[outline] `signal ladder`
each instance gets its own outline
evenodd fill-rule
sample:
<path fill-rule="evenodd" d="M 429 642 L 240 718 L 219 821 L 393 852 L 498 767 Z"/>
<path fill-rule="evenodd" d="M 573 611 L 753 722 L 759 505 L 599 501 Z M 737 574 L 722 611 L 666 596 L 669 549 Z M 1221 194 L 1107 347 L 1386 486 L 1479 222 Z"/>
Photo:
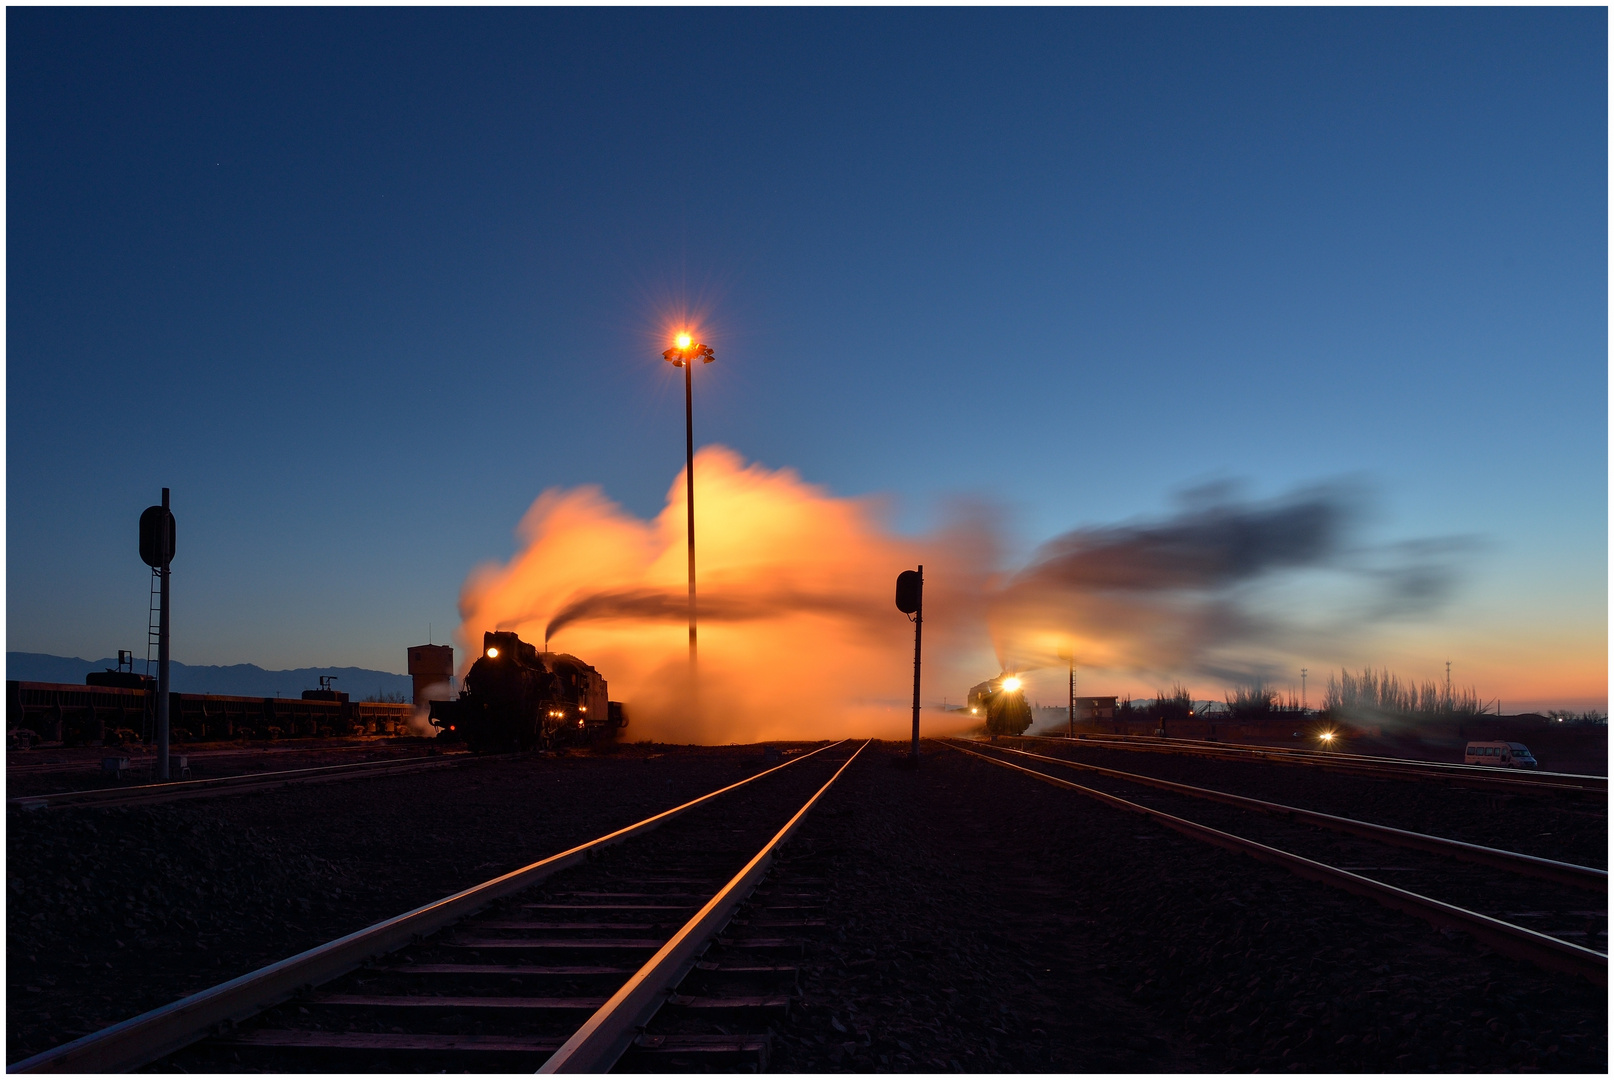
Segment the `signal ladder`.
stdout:
<path fill-rule="evenodd" d="M 145 669 L 147 678 L 155 679 L 155 669 L 158 663 L 160 639 L 161 571 L 153 567 L 151 574 L 148 614 L 148 642 Z M 154 736 L 156 697 L 148 693 L 148 702 L 143 722 L 142 738 L 148 741 Z"/>

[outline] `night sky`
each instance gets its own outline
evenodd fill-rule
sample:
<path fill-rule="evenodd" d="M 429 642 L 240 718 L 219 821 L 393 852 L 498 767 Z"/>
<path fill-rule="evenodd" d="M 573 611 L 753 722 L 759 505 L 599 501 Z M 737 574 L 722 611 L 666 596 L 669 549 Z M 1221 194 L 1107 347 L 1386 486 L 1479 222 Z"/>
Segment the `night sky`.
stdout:
<path fill-rule="evenodd" d="M 1005 524 L 1008 564 L 1063 530 L 1163 516 L 1186 487 L 1235 480 L 1256 500 L 1343 478 L 1372 492 L 1374 543 L 1462 538 L 1461 587 L 1441 612 L 1382 631 L 1378 661 L 1419 678 L 1453 658 L 1455 680 L 1517 705 L 1605 701 L 1607 640 L 1607 16 L 1604 10 L 105 10 L 8 8 L 7 648 L 93 657 L 144 647 L 148 573 L 135 552 L 137 515 L 170 486 L 178 522 L 174 657 L 187 663 L 332 664 L 403 670 L 405 647 L 449 634 L 466 574 L 515 550 L 514 526 L 541 490 L 595 483 L 636 515 L 656 513 L 683 463 L 682 386 L 659 355 L 669 326 L 692 314 L 719 361 L 696 372 L 696 437 L 843 495 L 887 497 L 894 529 L 927 530 L 960 500 L 987 501 Z"/>

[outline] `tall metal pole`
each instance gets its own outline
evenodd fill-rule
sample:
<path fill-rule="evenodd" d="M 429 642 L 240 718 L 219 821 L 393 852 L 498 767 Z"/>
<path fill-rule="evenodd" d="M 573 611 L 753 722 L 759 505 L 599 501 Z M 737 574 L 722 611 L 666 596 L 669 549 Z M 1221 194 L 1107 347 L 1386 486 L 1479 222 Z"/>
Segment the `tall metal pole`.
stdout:
<path fill-rule="evenodd" d="M 1075 698 L 1074 689 L 1074 664 L 1072 659 L 1070 666 L 1069 673 L 1069 734 L 1073 739 L 1074 735 Z"/>
<path fill-rule="evenodd" d="M 167 544 L 168 527 L 165 519 L 162 530 L 162 545 L 163 558 L 160 570 L 160 595 L 157 706 L 157 778 L 162 781 L 169 781 L 170 693 L 170 562 Z M 169 511 L 170 490 L 165 487 L 162 491 L 162 508 Z"/>
<path fill-rule="evenodd" d="M 695 555 L 695 525 L 693 463 L 693 440 L 691 359 L 686 359 L 684 363 L 686 398 L 686 479 L 688 535 L 688 630 L 690 671 L 693 690 L 697 650 Z"/>
<path fill-rule="evenodd" d="M 919 753 L 920 697 L 921 677 L 921 654 L 923 603 L 922 599 L 923 581 L 923 567 L 921 563 L 918 567 L 919 579 L 919 591 L 918 606 L 914 616 L 915 628 L 914 677 L 912 708 L 912 738 L 911 759 L 917 764 Z"/>

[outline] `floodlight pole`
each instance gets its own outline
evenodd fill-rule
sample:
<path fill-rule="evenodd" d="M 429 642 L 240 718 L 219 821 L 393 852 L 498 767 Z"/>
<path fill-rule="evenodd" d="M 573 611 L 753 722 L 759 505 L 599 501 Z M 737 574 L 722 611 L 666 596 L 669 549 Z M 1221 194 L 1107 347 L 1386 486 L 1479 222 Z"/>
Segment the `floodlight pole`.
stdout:
<path fill-rule="evenodd" d="M 693 681 L 697 657 L 695 529 L 693 450 L 692 387 L 691 364 L 687 358 L 683 364 L 685 377 L 686 401 L 686 474 L 687 520 L 688 588 L 688 639 L 691 676 Z"/>
<path fill-rule="evenodd" d="M 663 358 L 675 366 L 684 368 L 686 399 L 686 468 L 689 650 L 691 689 L 693 694 L 697 649 L 695 558 L 695 527 L 693 457 L 692 367 L 696 359 L 708 364 L 714 361 L 714 352 L 709 346 L 695 341 L 690 334 L 680 333 L 673 347 L 663 351 Z"/>

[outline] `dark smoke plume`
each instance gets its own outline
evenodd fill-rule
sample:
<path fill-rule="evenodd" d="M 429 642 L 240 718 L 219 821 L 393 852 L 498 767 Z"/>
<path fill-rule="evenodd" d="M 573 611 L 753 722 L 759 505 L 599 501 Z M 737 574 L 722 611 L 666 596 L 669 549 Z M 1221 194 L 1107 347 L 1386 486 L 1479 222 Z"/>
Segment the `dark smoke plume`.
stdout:
<path fill-rule="evenodd" d="M 698 608 L 700 621 L 731 623 L 801 614 L 829 615 L 871 623 L 871 629 L 879 629 L 884 610 L 869 597 L 828 594 L 808 594 L 785 591 L 770 593 L 729 593 L 717 587 L 701 591 Z M 590 593 L 571 599 L 548 622 L 544 632 L 546 640 L 569 625 L 582 621 L 638 620 L 681 623 L 688 617 L 687 592 L 644 588 Z M 513 619 L 510 626 L 520 625 L 525 619 Z"/>
<path fill-rule="evenodd" d="M 1352 532 L 1365 514 L 1366 494 L 1356 486 L 1337 485 L 1312 488 L 1266 502 L 1239 501 L 1225 486 L 1191 492 L 1182 511 L 1168 520 L 1127 526 L 1075 530 L 1049 542 L 989 600 L 989 622 L 1002 664 L 1013 669 L 1049 666 L 1073 650 L 1078 664 L 1173 675 L 1194 673 L 1234 682 L 1258 681 L 1283 665 L 1284 657 L 1320 647 L 1343 648 L 1351 632 L 1373 621 L 1430 609 L 1447 597 L 1454 578 L 1450 556 L 1464 545 L 1455 541 L 1425 542 L 1375 549 L 1352 543 Z M 1304 574 L 1314 579 L 1332 575 L 1345 594 L 1315 606 L 1294 597 L 1280 610 L 1270 594 L 1279 583 L 1292 584 Z M 1304 615 L 1319 610 L 1329 614 L 1321 623 Z"/>

